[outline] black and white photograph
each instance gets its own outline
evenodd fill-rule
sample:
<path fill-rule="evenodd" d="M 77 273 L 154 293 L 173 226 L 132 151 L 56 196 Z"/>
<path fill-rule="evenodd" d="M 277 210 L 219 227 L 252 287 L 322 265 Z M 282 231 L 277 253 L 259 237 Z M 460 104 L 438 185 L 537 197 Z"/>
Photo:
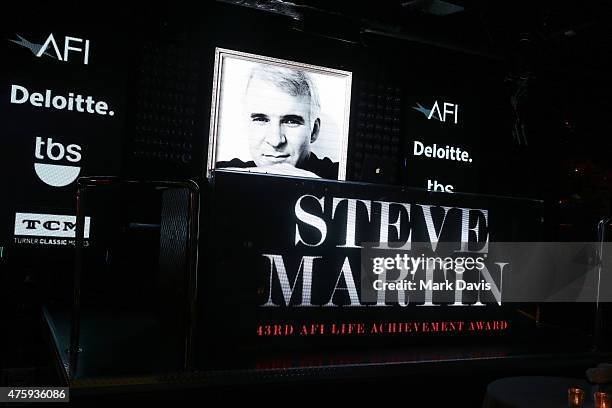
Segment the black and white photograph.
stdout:
<path fill-rule="evenodd" d="M 215 169 L 222 169 L 300 177 L 345 180 L 351 89 L 351 72 L 218 48 L 215 51 L 215 63 L 207 171 L 208 178 Z"/>

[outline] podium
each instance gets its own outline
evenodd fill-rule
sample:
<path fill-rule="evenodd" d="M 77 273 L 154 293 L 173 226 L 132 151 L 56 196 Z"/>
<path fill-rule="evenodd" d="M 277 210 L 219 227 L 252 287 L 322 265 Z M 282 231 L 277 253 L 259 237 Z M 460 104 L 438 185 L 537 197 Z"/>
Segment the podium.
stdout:
<path fill-rule="evenodd" d="M 72 295 L 67 308 L 51 305 L 42 309 L 59 369 L 67 385 L 83 392 L 221 387 L 225 386 L 297 384 L 314 380 L 332 383 L 351 380 L 372 381 L 401 376 L 414 377 L 441 372 L 534 370 L 534 367 L 589 366 L 612 356 L 604 350 L 593 354 L 591 333 L 568 332 L 540 324 L 535 308 L 517 307 L 506 311 L 516 324 L 533 329 L 511 341 L 501 336 L 488 338 L 428 337 L 419 340 L 315 341 L 311 343 L 260 339 L 253 328 L 270 318 L 311 319 L 310 315 L 347 322 L 366 313 L 379 319 L 390 311 L 352 308 L 329 315 L 335 309 L 315 307 L 287 311 L 280 306 L 261 311 L 267 295 L 256 278 L 257 267 L 226 269 L 228 264 L 249 265 L 261 248 L 281 242 L 295 248 L 295 242 L 284 235 L 296 231 L 291 212 L 283 213 L 274 205 L 264 210 L 258 203 L 275 203 L 268 196 L 292 210 L 296 202 L 287 196 L 329 197 L 330 207 L 321 207 L 322 212 L 331 210 L 331 197 L 355 197 L 374 201 L 428 203 L 440 207 L 455 202 L 467 208 L 490 208 L 498 219 L 496 228 L 507 228 L 505 240 L 516 234 L 525 237 L 518 221 L 500 217 L 510 209 L 539 222 L 538 202 L 473 195 L 435 193 L 392 186 L 286 178 L 218 171 L 214 180 L 202 190 L 192 181 L 144 181 L 97 177 L 79 179 L 77 197 L 77 240 Z M 90 239 L 85 239 L 84 216 L 92 216 Z M 333 257 L 338 242 L 326 248 L 322 256 Z M 564 332 L 564 344 L 554 347 L 552 340 Z M 102 199 L 99 194 L 115 189 L 114 199 Z M 423 315 L 433 316 L 439 311 L 431 310 Z M 136 238 L 138 245 L 131 244 L 128 238 Z M 455 308 L 454 317 L 462 314 Z"/>

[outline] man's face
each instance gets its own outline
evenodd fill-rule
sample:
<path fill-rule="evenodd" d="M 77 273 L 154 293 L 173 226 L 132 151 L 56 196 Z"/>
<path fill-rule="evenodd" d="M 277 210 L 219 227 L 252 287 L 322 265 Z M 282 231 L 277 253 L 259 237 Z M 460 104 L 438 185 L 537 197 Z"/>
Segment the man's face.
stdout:
<path fill-rule="evenodd" d="M 247 88 L 246 99 L 246 112 L 248 123 L 249 145 L 252 158 L 258 167 L 285 163 L 296 167 L 303 162 L 310 154 L 310 144 L 315 140 L 318 129 L 314 133 L 311 127 L 310 106 L 310 97 L 302 95 L 293 96 L 266 80 L 254 77 Z"/>

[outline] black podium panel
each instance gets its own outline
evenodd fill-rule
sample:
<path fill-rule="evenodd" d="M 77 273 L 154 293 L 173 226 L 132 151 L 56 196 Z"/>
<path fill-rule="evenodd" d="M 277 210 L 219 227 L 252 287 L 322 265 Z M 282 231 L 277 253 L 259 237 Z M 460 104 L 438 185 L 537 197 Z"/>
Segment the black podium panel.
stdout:
<path fill-rule="evenodd" d="M 517 305 L 506 305 L 489 295 L 490 302 L 480 306 L 473 300 L 460 305 L 444 304 L 425 298 L 404 301 L 403 305 L 366 301 L 362 289 L 362 256 L 366 243 L 387 242 L 396 247 L 420 243 L 436 246 L 438 242 L 456 243 L 470 242 L 468 251 L 483 255 L 488 242 L 539 241 L 542 227 L 541 201 L 466 194 L 436 193 L 414 189 L 361 183 L 306 179 L 225 171 L 215 173 L 211 207 L 206 211 L 209 242 L 205 243 L 203 269 L 199 274 L 200 304 L 199 338 L 197 346 L 204 365 L 211 360 L 211 350 L 225 350 L 248 356 L 252 351 L 384 346 L 392 344 L 456 343 L 477 341 L 504 341 L 523 324 L 517 313 Z M 493 284 L 501 277 L 492 273 Z"/>

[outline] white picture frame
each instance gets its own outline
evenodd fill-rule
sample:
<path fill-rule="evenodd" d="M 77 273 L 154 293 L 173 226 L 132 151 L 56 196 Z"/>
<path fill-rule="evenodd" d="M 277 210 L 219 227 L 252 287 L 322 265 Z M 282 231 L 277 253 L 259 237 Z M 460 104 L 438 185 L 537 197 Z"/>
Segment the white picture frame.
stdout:
<path fill-rule="evenodd" d="M 352 77 L 352 72 L 220 48 L 215 48 L 215 54 L 209 139 L 206 172 L 206 177 L 210 179 L 218 168 L 227 168 L 245 172 L 345 180 L 346 176 Z M 337 165 L 337 176 L 333 175 Z"/>

